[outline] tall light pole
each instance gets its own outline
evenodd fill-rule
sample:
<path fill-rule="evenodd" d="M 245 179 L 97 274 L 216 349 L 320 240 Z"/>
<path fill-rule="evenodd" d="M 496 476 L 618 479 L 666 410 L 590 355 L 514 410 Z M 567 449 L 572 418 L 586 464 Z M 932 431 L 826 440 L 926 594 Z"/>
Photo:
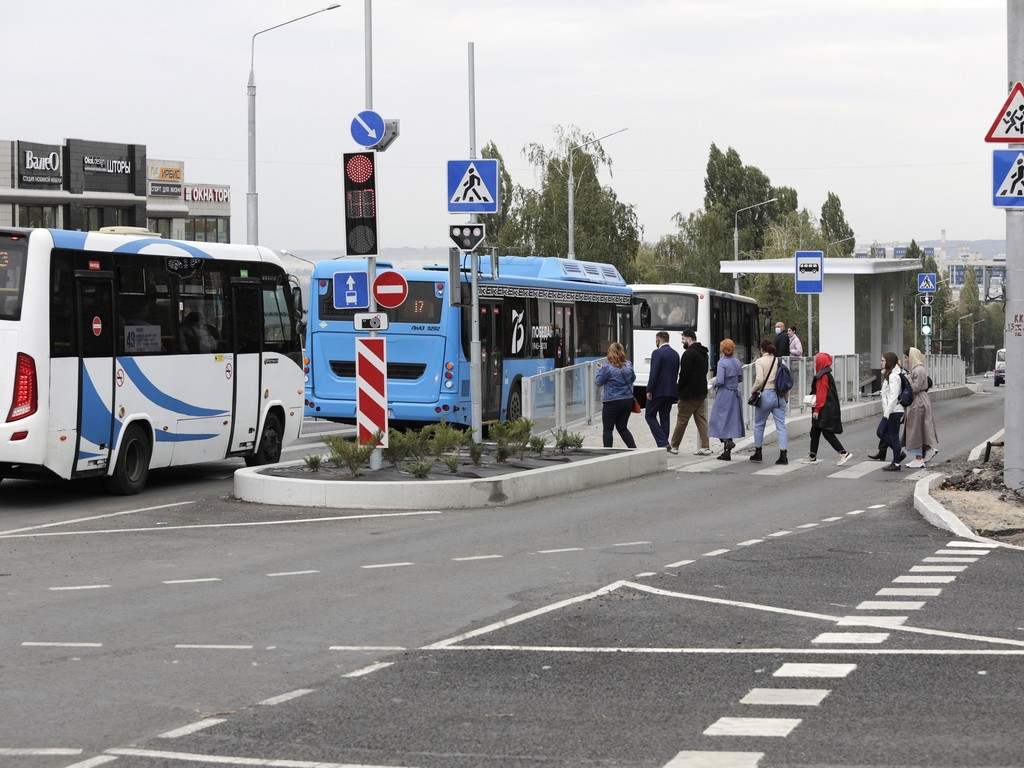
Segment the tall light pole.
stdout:
<path fill-rule="evenodd" d="M 574 151 L 625 131 L 629 128 L 623 128 L 600 137 L 568 147 L 568 154 L 568 245 L 567 258 L 575 261 L 574 203 L 574 179 L 573 156 Z"/>
<path fill-rule="evenodd" d="M 734 215 L 734 236 L 733 240 L 734 248 L 734 261 L 739 261 L 739 243 L 738 220 L 738 215 L 743 212 L 757 208 L 777 201 L 777 198 L 772 198 L 744 208 L 737 210 Z M 734 293 L 740 294 L 739 272 L 734 272 Z"/>
<path fill-rule="evenodd" d="M 962 316 L 957 319 L 957 356 L 962 358 L 961 339 L 961 322 L 966 319 L 973 317 L 973 313 Z"/>
<path fill-rule="evenodd" d="M 336 3 L 326 7 L 258 31 L 252 35 L 250 50 L 250 69 L 247 86 L 248 102 L 248 187 L 246 196 L 247 226 L 247 243 L 253 245 L 258 244 L 258 197 L 256 189 L 256 141 L 255 108 L 256 89 L 254 73 L 254 51 L 256 37 L 260 35 L 318 14 L 338 8 L 340 4 Z"/>

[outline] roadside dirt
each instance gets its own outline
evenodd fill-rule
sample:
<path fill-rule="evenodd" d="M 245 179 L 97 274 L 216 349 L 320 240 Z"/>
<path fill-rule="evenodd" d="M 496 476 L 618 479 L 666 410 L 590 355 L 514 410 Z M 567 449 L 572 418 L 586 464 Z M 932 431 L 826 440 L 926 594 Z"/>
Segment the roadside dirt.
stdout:
<path fill-rule="evenodd" d="M 984 464 L 963 461 L 949 467 L 950 475 L 932 495 L 980 535 L 1018 545 L 1024 545 L 1024 489 L 1013 490 L 1004 487 L 1002 477 L 1003 472 L 1002 447 L 993 447 L 989 462 Z"/>

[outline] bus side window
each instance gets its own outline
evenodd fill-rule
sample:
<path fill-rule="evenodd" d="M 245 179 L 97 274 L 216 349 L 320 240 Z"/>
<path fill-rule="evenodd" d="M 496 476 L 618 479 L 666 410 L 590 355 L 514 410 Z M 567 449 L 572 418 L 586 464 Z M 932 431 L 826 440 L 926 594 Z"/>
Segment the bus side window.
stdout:
<path fill-rule="evenodd" d="M 652 320 L 652 311 L 648 302 L 644 299 L 635 299 L 632 306 L 633 310 L 633 323 L 634 329 L 650 329 Z"/>
<path fill-rule="evenodd" d="M 74 309 L 75 305 L 72 258 L 69 253 L 53 252 L 51 260 L 50 311 L 50 345 L 52 357 L 68 357 L 77 355 L 77 341 L 75 333 Z"/>
<path fill-rule="evenodd" d="M 265 275 L 263 279 L 264 351 L 272 351 L 289 357 L 299 364 L 301 360 L 301 352 L 297 343 L 288 300 L 284 275 L 277 275 L 274 283 L 269 282 L 269 278 Z"/>
<path fill-rule="evenodd" d="M 180 352 L 205 354 L 230 351 L 225 320 L 225 296 L 227 287 L 224 272 L 217 261 L 203 262 L 192 274 L 181 277 L 179 291 L 179 322 Z"/>

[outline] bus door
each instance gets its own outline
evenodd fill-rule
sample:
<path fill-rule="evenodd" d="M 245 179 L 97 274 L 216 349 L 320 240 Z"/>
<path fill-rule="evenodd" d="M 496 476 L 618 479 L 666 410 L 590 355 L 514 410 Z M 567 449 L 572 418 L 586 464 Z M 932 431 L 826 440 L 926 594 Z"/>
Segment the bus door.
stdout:
<path fill-rule="evenodd" d="M 116 351 L 113 272 L 76 270 L 75 275 L 75 307 L 76 331 L 79 354 L 78 380 L 78 422 L 75 473 L 107 468 L 115 435 L 115 367 Z"/>
<path fill-rule="evenodd" d="M 555 359 L 555 367 L 564 367 L 573 364 L 575 359 L 575 338 L 573 318 L 573 306 L 557 304 L 553 308 L 554 313 L 553 328 L 555 347 L 554 351 Z"/>
<path fill-rule="evenodd" d="M 257 447 L 261 397 L 263 314 L 261 281 L 253 278 L 232 278 L 230 282 L 232 308 L 233 368 L 232 374 L 233 388 L 233 412 L 228 453 L 247 452 Z"/>
<path fill-rule="evenodd" d="M 482 383 L 482 419 L 493 420 L 500 418 L 502 391 L 503 363 L 502 365 L 504 330 L 501 304 L 496 302 L 480 302 L 480 323 Z"/>

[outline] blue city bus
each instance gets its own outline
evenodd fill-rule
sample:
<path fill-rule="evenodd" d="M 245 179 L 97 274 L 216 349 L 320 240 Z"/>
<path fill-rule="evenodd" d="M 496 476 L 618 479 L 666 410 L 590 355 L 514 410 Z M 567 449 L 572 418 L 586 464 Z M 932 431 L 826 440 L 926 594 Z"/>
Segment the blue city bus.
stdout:
<path fill-rule="evenodd" d="M 499 257 L 499 277 L 491 280 L 491 257 L 481 257 L 480 302 L 480 332 L 482 352 L 482 411 L 484 421 L 515 419 L 522 415 L 522 378 L 553 369 L 604 357 L 611 342 L 620 341 L 629 350 L 632 334 L 631 289 L 613 265 L 545 257 Z M 414 426 L 443 420 L 459 424 L 470 424 L 470 298 L 468 270 L 462 273 L 457 306 L 451 306 L 448 267 L 441 265 L 399 270 L 409 282 L 409 295 L 403 305 L 388 312 L 387 355 L 389 418 L 392 426 Z M 346 423 L 355 423 L 355 337 L 367 333 L 353 329 L 354 310 L 336 309 L 333 294 L 333 274 L 366 268 L 363 260 L 320 261 L 313 272 L 306 350 L 306 415 Z M 378 272 L 392 267 L 378 261 Z"/>

